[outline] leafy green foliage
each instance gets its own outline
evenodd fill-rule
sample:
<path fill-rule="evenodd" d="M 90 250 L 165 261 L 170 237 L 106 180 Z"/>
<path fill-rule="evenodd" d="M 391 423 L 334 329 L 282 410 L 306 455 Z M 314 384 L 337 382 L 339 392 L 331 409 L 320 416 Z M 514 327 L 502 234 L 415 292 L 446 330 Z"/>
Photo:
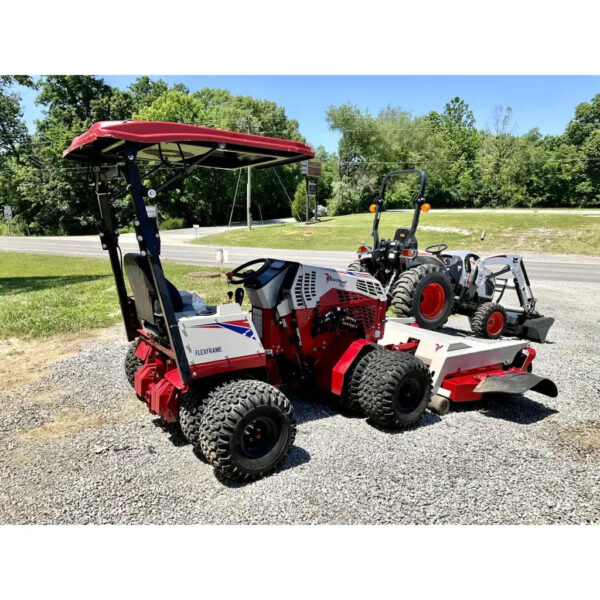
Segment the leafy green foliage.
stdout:
<path fill-rule="evenodd" d="M 306 220 L 306 185 L 304 181 L 300 181 L 297 186 L 294 196 L 292 204 L 292 215 L 296 220 L 301 222 Z"/>
<path fill-rule="evenodd" d="M 160 230 L 167 230 L 180 229 L 184 227 L 185 222 L 183 218 L 171 217 L 160 223 Z"/>
<path fill-rule="evenodd" d="M 0 195 L 8 198 L 30 234 L 67 234 L 90 233 L 94 231 L 97 214 L 92 177 L 85 166 L 62 159 L 62 153 L 74 137 L 85 131 L 93 123 L 100 120 L 142 119 L 176 121 L 302 140 L 297 122 L 286 117 L 284 109 L 271 102 L 246 96 L 234 96 L 224 90 L 204 89 L 193 94 L 183 85 L 168 86 L 164 81 L 141 76 L 125 91 L 109 86 L 96 76 L 47 76 L 35 84 L 40 91 L 36 101 L 43 106 L 44 117 L 37 123 L 36 132 L 30 137 L 23 122 L 18 96 L 0 91 L 0 134 L 6 128 L 7 134 L 0 136 L 0 161 Z M 183 219 L 183 226 L 192 224 L 211 225 L 228 221 L 237 186 L 237 201 L 233 213 L 233 220 L 245 220 L 244 186 L 246 174 L 197 168 L 183 179 L 179 185 L 156 200 L 163 217 Z M 277 217 L 290 212 L 287 190 L 294 190 L 300 177 L 298 166 L 277 167 L 280 180 L 270 171 L 253 170 L 253 219 Z M 130 225 L 133 216 L 130 202 L 126 198 L 117 202 L 116 209 L 121 226 Z M 163 176 L 157 173 L 146 182 L 155 187 Z M 0 80 L 0 84 L 9 85 L 18 81 L 9 78 Z"/>
<path fill-rule="evenodd" d="M 473 113 L 463 99 L 455 98 L 448 103 L 441 114 L 433 111 L 425 116 L 414 117 L 390 106 L 375 116 L 349 104 L 330 108 L 327 117 L 330 127 L 342 134 L 339 145 L 341 180 L 334 185 L 329 206 L 332 215 L 364 211 L 377 193 L 375 184 L 391 169 L 418 168 L 425 170 L 428 176 L 427 198 L 435 206 L 460 207 L 495 206 L 593 206 L 600 202 L 600 94 L 589 103 L 580 104 L 564 135 L 543 137 L 535 129 L 520 137 L 514 133 L 511 108 L 498 107 L 494 110 L 492 131 L 476 129 Z M 387 195 L 389 208 L 407 206 L 416 188 L 416 182 L 406 178 L 393 181 Z"/>

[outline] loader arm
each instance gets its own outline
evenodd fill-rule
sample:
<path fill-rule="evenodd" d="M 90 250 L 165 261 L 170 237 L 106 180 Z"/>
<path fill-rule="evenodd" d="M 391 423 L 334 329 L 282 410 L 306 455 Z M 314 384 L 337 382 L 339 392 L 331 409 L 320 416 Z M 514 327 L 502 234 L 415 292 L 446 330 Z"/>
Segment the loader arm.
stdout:
<path fill-rule="evenodd" d="M 472 290 L 477 290 L 488 279 L 510 272 L 512 275 L 516 293 L 523 311 L 529 314 L 535 312 L 536 301 L 531 290 L 530 284 L 521 255 L 513 254 L 505 254 L 478 259 L 477 264 L 477 271 L 475 281 Z M 499 271 L 492 271 L 490 267 L 505 267 Z"/>

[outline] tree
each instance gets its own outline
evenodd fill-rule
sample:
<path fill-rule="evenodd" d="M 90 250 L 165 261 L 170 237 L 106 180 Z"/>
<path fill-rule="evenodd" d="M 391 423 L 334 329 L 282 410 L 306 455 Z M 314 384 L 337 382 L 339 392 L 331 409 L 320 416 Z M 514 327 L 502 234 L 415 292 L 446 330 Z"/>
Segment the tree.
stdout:
<path fill-rule="evenodd" d="M 20 159 L 20 147 L 29 142 L 29 136 L 26 125 L 23 120 L 23 114 L 20 103 L 21 99 L 17 93 L 7 90 L 16 83 L 30 87 L 34 86 L 31 78 L 27 76 L 0 76 L 0 160 L 5 159 L 10 155 Z"/>
<path fill-rule="evenodd" d="M 183 122 L 251 133 L 281 137 L 303 141 L 296 121 L 287 117 L 283 108 L 272 102 L 253 98 L 249 96 L 234 96 L 224 90 L 213 90 L 206 88 L 193 94 L 177 89 L 172 89 L 160 95 L 149 105 L 139 110 L 134 118 Z M 162 199 L 162 211 L 171 216 L 184 216 L 189 225 L 193 222 L 208 225 L 227 222 L 235 194 L 238 172 L 217 171 L 198 168 L 191 173 L 172 191 Z M 290 212 L 288 193 L 295 188 L 299 178 L 298 166 L 277 167 L 279 178 L 269 170 L 253 170 L 252 179 L 254 219 L 280 216 Z M 239 201 L 234 211 L 234 219 L 245 220 L 245 207 Z"/>

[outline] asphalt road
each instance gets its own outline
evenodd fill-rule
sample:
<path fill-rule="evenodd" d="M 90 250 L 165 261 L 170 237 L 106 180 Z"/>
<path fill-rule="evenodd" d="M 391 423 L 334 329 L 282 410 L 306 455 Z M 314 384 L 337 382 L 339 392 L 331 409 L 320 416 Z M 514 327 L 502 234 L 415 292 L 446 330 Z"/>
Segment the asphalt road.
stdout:
<path fill-rule="evenodd" d="M 531 279 L 571 282 L 600 283 L 600 259 L 593 257 L 567 257 L 557 256 L 525 255 L 527 269 Z M 92 236 L 52 237 L 12 237 L 0 236 L 0 251 L 28 252 L 45 254 L 105 257 L 106 253 L 101 248 L 98 237 Z M 300 261 L 306 264 L 344 268 L 355 258 L 355 253 L 348 251 L 321 251 L 278 249 L 235 247 L 226 247 L 226 265 L 238 265 L 255 258 L 268 257 Z M 184 230 L 166 231 L 161 233 L 163 259 L 186 264 L 209 265 L 218 265 L 216 254 L 218 246 L 207 246 L 186 243 L 195 237 L 196 233 L 192 228 Z M 121 235 L 121 247 L 124 253 L 137 251 L 138 247 L 133 234 Z M 225 227 L 201 228 L 199 236 L 225 231 Z"/>

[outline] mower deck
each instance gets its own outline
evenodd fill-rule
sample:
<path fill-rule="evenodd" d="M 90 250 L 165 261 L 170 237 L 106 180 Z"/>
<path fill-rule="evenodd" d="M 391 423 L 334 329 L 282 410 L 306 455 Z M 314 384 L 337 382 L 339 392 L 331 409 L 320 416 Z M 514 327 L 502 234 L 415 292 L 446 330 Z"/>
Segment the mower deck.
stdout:
<path fill-rule="evenodd" d="M 448 398 L 456 402 L 477 400 L 481 399 L 482 394 L 490 392 L 521 393 L 531 389 L 552 397 L 557 395 L 555 386 L 547 379 L 525 372 L 535 355 L 535 351 L 524 341 L 491 342 L 473 338 L 446 334 L 417 327 L 412 323 L 412 319 L 392 318 L 386 321 L 385 333 L 379 344 L 393 349 L 414 351 L 415 356 L 421 360 L 428 366 L 432 379 L 432 393 Z"/>

